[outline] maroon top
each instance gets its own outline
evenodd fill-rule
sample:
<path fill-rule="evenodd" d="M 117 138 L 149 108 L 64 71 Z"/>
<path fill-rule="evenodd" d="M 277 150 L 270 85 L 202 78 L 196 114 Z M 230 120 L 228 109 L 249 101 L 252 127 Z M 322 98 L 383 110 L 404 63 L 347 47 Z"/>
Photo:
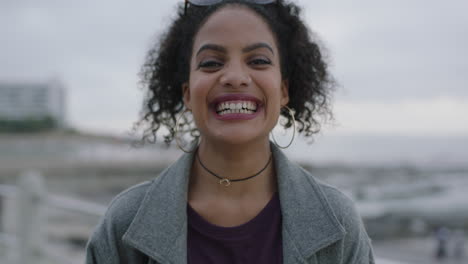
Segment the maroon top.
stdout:
<path fill-rule="evenodd" d="M 187 206 L 188 222 L 188 247 L 187 251 L 189 264 L 217 264 L 221 263 L 226 264 L 278 264 L 282 263 L 283 253 L 282 254 L 281 217 L 281 213 L 279 197 L 278 193 L 275 193 L 272 198 L 262 211 L 253 219 L 239 226 L 233 227 L 222 227 L 214 225 L 204 219 L 189 205 Z"/>

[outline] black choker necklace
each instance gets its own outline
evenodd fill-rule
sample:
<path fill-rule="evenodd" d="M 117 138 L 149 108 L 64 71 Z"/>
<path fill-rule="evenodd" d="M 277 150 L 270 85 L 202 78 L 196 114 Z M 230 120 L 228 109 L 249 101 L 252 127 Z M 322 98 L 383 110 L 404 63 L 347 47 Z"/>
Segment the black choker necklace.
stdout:
<path fill-rule="evenodd" d="M 202 162 L 197 152 L 196 154 L 195 154 L 200 165 L 209 173 L 219 179 L 219 184 L 223 185 L 226 187 L 232 184 L 231 183 L 231 182 L 235 182 L 244 181 L 252 178 L 257 176 L 263 172 L 268 166 L 270 163 L 272 159 L 272 155 L 271 154 L 267 163 L 260 171 L 248 177 L 240 179 L 235 179 L 231 180 L 226 178 L 221 177 L 207 168 Z"/>

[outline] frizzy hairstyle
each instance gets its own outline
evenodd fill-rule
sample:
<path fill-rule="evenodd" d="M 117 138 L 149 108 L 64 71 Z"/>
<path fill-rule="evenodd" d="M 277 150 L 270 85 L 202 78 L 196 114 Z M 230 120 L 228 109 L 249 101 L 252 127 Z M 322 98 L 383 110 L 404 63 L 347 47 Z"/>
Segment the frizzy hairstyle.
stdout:
<path fill-rule="evenodd" d="M 171 24 L 167 31 L 149 51 L 140 73 L 142 87 L 146 93 L 141 118 L 135 125 L 135 129 L 143 127 L 143 142 L 155 143 L 157 132 L 164 126 L 169 132 L 164 136 L 165 142 L 169 144 L 175 137 L 175 127 L 177 116 L 184 111 L 182 85 L 189 81 L 190 67 L 190 62 L 195 35 L 207 19 L 219 9 L 228 5 L 237 5 L 248 8 L 256 13 L 266 22 L 276 39 L 279 50 L 282 79 L 288 81 L 289 95 L 289 101 L 288 105 L 294 112 L 298 132 L 308 137 L 320 131 L 322 122 L 333 119 L 331 108 L 331 95 L 334 88 L 334 83 L 321 50 L 318 40 L 308 29 L 300 17 L 301 10 L 297 5 L 279 0 L 274 3 L 265 5 L 254 4 L 239 0 L 226 0 L 208 7 L 201 7 L 189 5 L 185 14 L 183 2 L 179 5 L 175 20 Z M 287 118 L 283 126 L 287 129 L 293 125 L 293 121 L 288 112 L 282 109 L 281 115 Z M 191 129 L 191 134 L 197 138 L 197 129 Z"/>

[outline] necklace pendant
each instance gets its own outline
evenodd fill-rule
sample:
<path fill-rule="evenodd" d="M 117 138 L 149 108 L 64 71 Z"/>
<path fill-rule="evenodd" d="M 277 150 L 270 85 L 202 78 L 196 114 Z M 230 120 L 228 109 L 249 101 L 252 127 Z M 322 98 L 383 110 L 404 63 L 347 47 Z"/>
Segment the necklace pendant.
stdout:
<path fill-rule="evenodd" d="M 221 179 L 219 182 L 219 184 L 224 186 L 227 187 L 231 185 L 231 181 L 228 179 Z"/>

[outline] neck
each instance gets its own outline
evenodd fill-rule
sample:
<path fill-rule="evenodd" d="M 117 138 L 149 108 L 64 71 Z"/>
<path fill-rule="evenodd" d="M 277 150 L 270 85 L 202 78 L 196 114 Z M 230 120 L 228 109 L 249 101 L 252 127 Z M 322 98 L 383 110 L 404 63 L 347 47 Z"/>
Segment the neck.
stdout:
<path fill-rule="evenodd" d="M 270 146 L 268 140 L 251 144 L 247 144 L 242 146 L 236 145 L 228 145 L 202 140 L 198 149 L 198 154 L 200 159 L 207 168 L 219 176 L 230 180 L 243 179 L 259 172 L 267 164 L 271 154 Z M 219 179 L 208 172 L 202 167 L 198 161 L 194 160 L 190 185 L 190 190 L 218 196 L 231 196 L 231 198 L 239 198 L 254 195 L 269 195 L 276 190 L 276 180 L 273 167 L 273 162 L 270 162 L 264 171 L 254 177 L 244 181 L 232 182 L 230 186 L 226 186 L 219 184 Z"/>

